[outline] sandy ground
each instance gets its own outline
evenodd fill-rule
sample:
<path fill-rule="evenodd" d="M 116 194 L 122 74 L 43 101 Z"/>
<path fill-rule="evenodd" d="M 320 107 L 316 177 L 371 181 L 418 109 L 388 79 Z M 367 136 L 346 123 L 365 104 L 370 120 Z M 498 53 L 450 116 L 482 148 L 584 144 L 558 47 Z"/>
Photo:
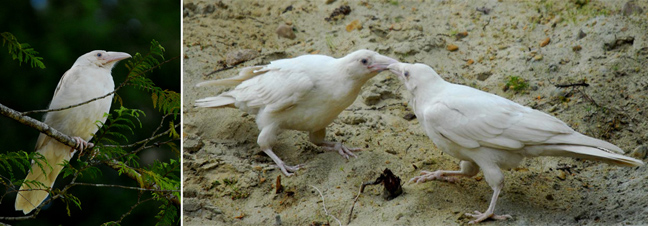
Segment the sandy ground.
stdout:
<path fill-rule="evenodd" d="M 314 53 L 339 57 L 358 49 L 366 48 L 405 62 L 418 62 L 430 65 L 448 81 L 467 85 L 509 98 L 517 102 L 554 115 L 582 133 L 615 143 L 631 155 L 644 160 L 648 142 L 648 71 L 648 2 L 638 1 L 635 8 L 623 1 L 572 0 L 568 1 L 368 1 L 261 1 L 202 1 L 184 0 L 184 133 L 184 225 L 275 225 L 278 217 L 283 225 L 338 224 L 334 217 L 347 226 L 349 212 L 361 183 L 375 180 L 385 167 L 390 169 L 405 182 L 422 170 L 458 169 L 458 160 L 444 154 L 426 137 L 417 120 L 407 120 L 409 94 L 396 78 L 388 72 L 381 73 L 367 83 L 353 105 L 343 112 L 327 129 L 327 139 L 343 142 L 349 146 L 365 148 L 356 159 L 346 160 L 336 153 L 326 152 L 308 142 L 307 134 L 299 131 L 284 131 L 274 149 L 276 154 L 289 164 L 305 163 L 307 167 L 291 178 L 282 177 L 283 192 L 276 195 L 274 185 L 280 172 L 256 144 L 258 131 L 253 117 L 233 108 L 201 109 L 193 107 L 194 100 L 227 91 L 228 87 L 193 87 L 197 82 L 234 76 L 244 66 L 266 64 L 273 60 Z M 544 157 L 525 160 L 518 168 L 505 172 L 505 184 L 495 213 L 512 215 L 513 219 L 499 222 L 489 220 L 483 224 L 525 225 L 648 224 L 648 167 L 623 168 L 569 158 Z M 369 186 L 358 199 L 349 225 L 448 225 L 467 224 L 469 220 L 463 213 L 487 209 L 492 191 L 480 174 L 474 178 L 463 178 L 458 183 L 430 182 L 423 184 L 403 184 L 404 194 L 390 201 L 383 200 L 380 186 Z M 294 28 L 296 39 L 280 38 L 275 31 L 280 24 L 288 24 Z M 326 21 L 333 11 L 344 4 L 350 6 L 351 14 Z M 507 84 L 513 75 L 521 78 L 528 87 L 519 91 Z M 205 76 L 210 72 L 241 61 L 235 68 Z M 559 88 L 554 85 L 576 84 L 585 82 L 590 85 Z M 362 27 L 346 31 L 356 19 Z M 237 50 L 246 53 L 238 58 L 232 57 Z M 490 9 L 487 15 L 477 7 Z M 322 191 L 324 202 L 317 191 L 313 186 Z M 459 48 L 450 52 L 451 44 Z"/>

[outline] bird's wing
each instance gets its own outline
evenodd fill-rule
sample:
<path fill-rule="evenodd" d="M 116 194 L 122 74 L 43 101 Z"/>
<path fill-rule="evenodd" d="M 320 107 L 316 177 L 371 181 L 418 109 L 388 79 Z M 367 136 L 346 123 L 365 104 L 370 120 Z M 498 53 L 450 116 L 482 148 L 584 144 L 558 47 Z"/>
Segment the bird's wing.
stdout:
<path fill-rule="evenodd" d="M 516 150 L 528 145 L 536 145 L 555 142 L 551 139 L 575 133 L 572 129 L 563 122 L 547 114 L 520 105 L 507 99 L 491 94 L 479 91 L 462 97 L 449 96 L 432 104 L 424 110 L 424 118 L 426 126 L 430 126 L 438 134 L 466 148 L 475 148 L 483 146 L 507 150 Z"/>
<path fill-rule="evenodd" d="M 300 101 L 308 93 L 315 87 L 314 82 L 311 77 L 307 75 L 308 71 L 284 69 L 285 68 L 271 68 L 266 73 L 245 81 L 227 94 L 233 97 L 236 101 L 237 106 L 242 104 L 249 108 L 261 108 L 265 107 L 265 112 L 279 112 L 292 107 Z"/>
<path fill-rule="evenodd" d="M 71 70 L 75 69 L 74 68 L 73 66 L 72 68 L 65 72 L 63 76 L 61 78 L 58 83 L 51 101 L 50 102 L 50 108 L 52 108 L 51 103 L 51 102 L 56 99 L 61 97 L 57 96 L 60 94 L 59 91 L 64 85 L 66 80 L 69 76 L 66 76 L 72 73 Z M 42 133 L 38 137 L 36 145 L 35 150 L 38 150 L 46 144 L 52 138 Z M 48 115 L 46 115 L 44 119 L 45 123 L 47 123 L 47 119 Z M 52 113 L 48 113 L 46 114 L 50 114 Z"/>

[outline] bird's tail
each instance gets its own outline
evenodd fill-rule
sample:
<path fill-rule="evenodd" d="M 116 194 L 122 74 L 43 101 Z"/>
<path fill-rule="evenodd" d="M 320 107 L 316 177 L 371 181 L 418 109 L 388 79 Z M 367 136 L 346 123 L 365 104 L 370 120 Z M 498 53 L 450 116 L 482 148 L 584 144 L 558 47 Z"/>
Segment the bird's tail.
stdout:
<path fill-rule="evenodd" d="M 220 96 L 213 97 L 209 97 L 197 100 L 196 101 L 195 106 L 198 107 L 210 108 L 227 107 L 234 107 L 235 100 L 233 97 L 225 95 L 218 95 Z"/>
<path fill-rule="evenodd" d="M 248 67 L 241 69 L 238 76 L 230 78 L 221 79 L 217 80 L 212 80 L 199 83 L 196 85 L 197 87 L 206 86 L 212 86 L 216 85 L 229 86 L 238 85 L 244 81 L 266 72 L 271 69 L 263 68 L 266 66 L 251 66 L 253 67 Z"/>
<path fill-rule="evenodd" d="M 15 207 L 16 211 L 22 210 L 25 215 L 31 212 L 45 200 L 49 194 L 48 192 L 52 187 L 58 175 L 62 169 L 64 161 L 69 161 L 74 153 L 70 151 L 70 147 L 54 140 L 50 139 L 51 140 L 36 151 L 43 155 L 47 162 L 39 160 L 32 161 L 31 169 L 20 188 L 16 198 Z"/>
<path fill-rule="evenodd" d="M 591 160 L 601 161 L 613 165 L 630 167 L 637 166 L 641 166 L 645 164 L 642 161 L 616 153 L 605 148 L 597 147 L 584 146 L 574 145 L 547 145 L 541 146 L 532 147 L 532 149 L 543 149 L 541 150 L 536 150 L 539 155 L 546 156 L 561 156 L 579 158 Z"/>

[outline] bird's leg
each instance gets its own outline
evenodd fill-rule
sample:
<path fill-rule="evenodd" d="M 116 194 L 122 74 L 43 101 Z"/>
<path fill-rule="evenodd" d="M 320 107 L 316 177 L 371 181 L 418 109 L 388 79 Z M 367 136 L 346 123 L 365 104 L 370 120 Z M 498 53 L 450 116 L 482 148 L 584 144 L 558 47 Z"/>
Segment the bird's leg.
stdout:
<path fill-rule="evenodd" d="M 363 150 L 360 148 L 349 148 L 345 146 L 338 142 L 334 142 L 324 141 L 326 132 L 325 128 L 314 132 L 310 132 L 309 137 L 310 141 L 316 145 L 321 147 L 327 151 L 337 151 L 341 155 L 347 159 L 351 156 L 358 158 L 353 152 Z"/>
<path fill-rule="evenodd" d="M 264 153 L 266 153 L 277 165 L 285 176 L 289 177 L 293 175 L 293 172 L 295 172 L 305 165 L 301 164 L 294 166 L 289 166 L 284 163 L 272 150 L 272 146 L 273 146 L 277 138 L 277 134 L 279 129 L 275 124 L 271 124 L 262 128 L 257 141 Z"/>
<path fill-rule="evenodd" d="M 448 182 L 456 182 L 457 178 L 454 176 L 462 176 L 471 177 L 477 174 L 479 170 L 479 166 L 472 162 L 466 161 L 461 161 L 460 165 L 461 169 L 458 171 L 452 171 L 438 170 L 433 172 L 422 170 L 420 176 L 413 177 L 409 182 L 413 182 L 420 183 L 433 180 L 440 180 Z"/>
<path fill-rule="evenodd" d="M 512 215 L 495 215 L 494 210 L 500 193 L 503 187 L 503 181 L 504 177 L 499 167 L 495 166 L 493 167 L 482 167 L 486 180 L 489 184 L 493 190 L 493 194 L 488 208 L 484 213 L 478 211 L 474 211 L 474 214 L 466 213 L 465 215 L 475 218 L 475 220 L 470 221 L 469 224 L 473 224 L 478 223 L 489 218 L 497 220 L 503 220 L 512 218 Z"/>

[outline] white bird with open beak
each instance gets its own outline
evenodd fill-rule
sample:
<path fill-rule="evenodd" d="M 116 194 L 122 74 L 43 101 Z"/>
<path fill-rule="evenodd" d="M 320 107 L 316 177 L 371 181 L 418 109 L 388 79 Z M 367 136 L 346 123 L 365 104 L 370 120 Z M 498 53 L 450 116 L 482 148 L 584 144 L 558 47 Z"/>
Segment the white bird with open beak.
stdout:
<path fill-rule="evenodd" d="M 289 166 L 273 153 L 272 148 L 276 142 L 278 133 L 284 129 L 307 131 L 311 142 L 328 150 L 337 152 L 348 159 L 359 148 L 349 148 L 337 142 L 325 141 L 326 127 L 346 108 L 354 102 L 365 82 L 397 61 L 393 59 L 368 50 L 359 50 L 340 58 L 334 58 L 322 55 L 305 55 L 290 59 L 275 60 L 268 65 L 243 68 L 236 77 L 199 83 L 197 86 L 216 85 L 237 85 L 233 90 L 223 93 L 218 96 L 201 99 L 196 101 L 196 106 L 212 108 L 225 107 L 236 107 L 251 114 L 256 114 L 256 123 L 261 131 L 257 141 L 262 150 L 274 161 L 286 176 L 290 176 L 304 165 Z"/>
<path fill-rule="evenodd" d="M 549 156 L 562 156 L 601 161 L 609 164 L 631 167 L 645 165 L 642 161 L 621 155 L 624 151 L 613 144 L 578 133 L 558 119 L 543 112 L 526 107 L 499 96 L 466 86 L 454 84 L 445 81 L 429 66 L 422 64 L 413 64 L 397 63 L 389 66 L 389 70 L 398 76 L 412 94 L 411 105 L 420 123 L 437 147 L 446 153 L 461 160 L 460 165 L 461 169 L 457 171 L 438 170 L 433 172 L 422 171 L 420 176 L 414 177 L 410 182 L 422 182 L 433 180 L 454 181 L 456 176 L 473 177 L 482 169 L 485 179 L 494 191 L 488 208 L 484 213 L 477 211 L 465 214 L 475 218 L 471 223 L 477 223 L 489 218 L 501 220 L 510 218 L 510 215 L 494 215 L 496 203 L 503 186 L 504 176 L 501 170 L 515 167 L 526 157 Z"/>
<path fill-rule="evenodd" d="M 61 143 L 50 137 L 41 133 L 36 143 L 36 151 L 43 155 L 47 161 L 42 163 L 42 168 L 33 162 L 25 181 L 36 181 L 42 183 L 45 187 L 32 183 L 22 185 L 16 199 L 15 208 L 18 211 L 22 210 L 24 214 L 28 214 L 41 204 L 47 196 L 63 166 L 64 162 L 70 160 L 75 153 L 77 149 L 82 150 L 93 143 L 87 143 L 98 129 L 96 121 L 105 122 L 106 118 L 103 113 L 109 113 L 113 95 L 65 110 L 48 112 L 43 122 L 55 129 L 74 138 L 77 142 L 77 147 L 73 148 Z M 128 54 L 120 52 L 108 52 L 101 50 L 95 50 L 79 57 L 68 71 L 62 76 L 54 93 L 49 109 L 62 108 L 77 104 L 108 94 L 114 90 L 114 82 L 110 72 L 118 61 L 132 57 Z"/>

